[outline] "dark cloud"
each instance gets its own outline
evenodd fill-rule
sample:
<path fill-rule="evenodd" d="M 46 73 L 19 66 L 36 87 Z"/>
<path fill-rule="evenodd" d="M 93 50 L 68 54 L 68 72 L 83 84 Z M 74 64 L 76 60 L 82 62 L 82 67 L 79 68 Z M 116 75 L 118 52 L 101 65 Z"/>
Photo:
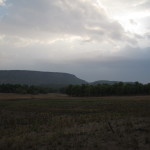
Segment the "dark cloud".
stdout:
<path fill-rule="evenodd" d="M 142 49 L 138 47 L 134 48 L 133 48 L 129 46 L 124 48 L 121 52 L 117 52 L 116 55 L 110 55 L 102 56 L 101 54 L 97 54 L 97 57 L 94 58 L 89 60 L 88 58 L 85 59 L 84 60 L 82 56 L 80 59 L 71 60 L 73 59 L 67 59 L 64 57 L 65 59 L 60 58 L 60 61 L 56 54 L 58 53 L 51 53 L 50 57 L 48 51 L 43 53 L 44 52 L 40 51 L 41 47 L 40 46 L 38 51 L 38 46 L 33 48 L 35 49 L 31 53 L 30 49 L 29 49 L 25 51 L 25 48 L 11 49 L 13 51 L 9 51 L 9 57 L 7 51 L 3 51 L 3 59 L 0 59 L 3 63 L 0 63 L 0 68 L 3 69 L 24 69 L 47 71 L 66 72 L 75 74 L 75 75 L 88 81 L 101 80 L 109 80 L 132 81 L 138 81 L 146 83 L 150 82 L 149 80 L 150 74 L 149 66 L 150 62 L 150 47 L 149 47 Z M 20 55 L 24 51 L 24 55 Z"/>
<path fill-rule="evenodd" d="M 109 80 L 131 81 L 139 81 L 145 83 L 150 83 L 150 72 L 149 68 L 150 60 L 150 47 L 148 47 L 148 48 L 136 50 L 137 49 L 131 49 L 130 47 L 131 53 L 122 56 L 116 57 L 110 57 L 103 61 L 99 60 L 98 62 L 98 60 L 90 62 L 85 62 L 78 68 L 80 68 L 80 72 L 78 74 L 79 76 L 86 77 L 87 80 L 93 81 L 94 79 Z M 128 51 L 129 51 L 129 49 L 125 49 Z"/>

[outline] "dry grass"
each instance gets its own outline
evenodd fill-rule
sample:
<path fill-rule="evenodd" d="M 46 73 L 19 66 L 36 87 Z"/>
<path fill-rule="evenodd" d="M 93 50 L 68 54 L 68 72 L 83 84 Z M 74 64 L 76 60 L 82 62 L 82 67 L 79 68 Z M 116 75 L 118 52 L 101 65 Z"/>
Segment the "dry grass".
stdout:
<path fill-rule="evenodd" d="M 96 97 L 71 97 L 65 94 L 56 93 L 40 94 L 35 94 L 37 95 L 31 94 L 25 94 L 9 93 L 0 93 L 0 100 L 9 99 L 65 99 L 63 98 L 68 99 L 84 99 L 88 100 L 86 99 L 90 100 L 97 99 L 95 100 L 100 99 L 109 100 L 113 99 L 111 100 L 116 99 L 125 99 L 129 100 L 127 99 L 134 100 L 150 100 L 150 96 L 149 95 L 141 96 L 112 96 Z"/>
<path fill-rule="evenodd" d="M 0 150 L 27 150 L 25 149 L 34 150 L 108 150 L 149 150 L 150 148 L 150 96 L 115 97 L 85 98 L 71 98 L 65 95 L 50 94 L 46 95 L 9 95 L 1 94 L 0 107 Z"/>
<path fill-rule="evenodd" d="M 52 93 L 46 94 L 40 94 L 36 95 L 30 94 L 19 94 L 15 93 L 17 94 L 13 93 L 0 93 L 0 100 L 9 99 L 54 99 L 52 98 L 57 99 L 59 99 L 69 97 L 67 95 L 63 94 Z"/>

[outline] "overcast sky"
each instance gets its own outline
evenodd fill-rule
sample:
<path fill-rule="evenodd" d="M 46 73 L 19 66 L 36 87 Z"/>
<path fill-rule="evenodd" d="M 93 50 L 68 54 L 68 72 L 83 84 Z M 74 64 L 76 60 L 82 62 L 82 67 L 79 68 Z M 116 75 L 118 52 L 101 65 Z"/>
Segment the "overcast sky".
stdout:
<path fill-rule="evenodd" d="M 80 78 L 89 81 L 102 80 L 137 81 L 146 83 L 150 82 L 150 0 L 71 0 L 0 0 L 0 70 L 34 70 L 56 72 L 65 72 L 74 74 Z"/>

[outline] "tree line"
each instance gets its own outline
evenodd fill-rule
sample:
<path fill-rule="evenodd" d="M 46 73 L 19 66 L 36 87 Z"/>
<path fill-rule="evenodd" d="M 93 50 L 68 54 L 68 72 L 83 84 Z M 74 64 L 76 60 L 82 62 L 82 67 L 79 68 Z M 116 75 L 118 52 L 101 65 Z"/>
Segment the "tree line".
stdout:
<path fill-rule="evenodd" d="M 71 96 L 115 96 L 136 95 L 149 95 L 150 93 L 150 83 L 148 84 L 142 84 L 138 82 L 132 83 L 126 83 L 121 82 L 110 85 L 108 84 L 101 84 L 93 85 L 89 84 L 75 85 L 70 85 L 65 89 L 65 93 Z"/>
<path fill-rule="evenodd" d="M 87 96 L 114 96 L 137 95 L 150 95 L 150 83 L 146 84 L 142 84 L 138 82 L 132 83 L 126 83 L 121 82 L 110 85 L 111 84 L 100 84 L 94 85 L 90 84 L 74 85 L 70 85 L 63 88 L 56 87 L 40 86 L 30 85 L 12 84 L 0 84 L 0 93 L 11 93 L 30 94 L 38 94 L 43 93 L 41 94 L 52 93 L 64 93 L 70 96 L 75 96 L 77 97 L 82 96 L 80 97 Z"/>
<path fill-rule="evenodd" d="M 13 93 L 28 94 L 37 94 L 41 93 L 45 94 L 48 93 L 52 93 L 57 92 L 57 89 L 46 87 L 41 86 L 37 86 L 31 85 L 32 86 L 27 85 L 15 84 L 0 84 L 0 93 Z"/>

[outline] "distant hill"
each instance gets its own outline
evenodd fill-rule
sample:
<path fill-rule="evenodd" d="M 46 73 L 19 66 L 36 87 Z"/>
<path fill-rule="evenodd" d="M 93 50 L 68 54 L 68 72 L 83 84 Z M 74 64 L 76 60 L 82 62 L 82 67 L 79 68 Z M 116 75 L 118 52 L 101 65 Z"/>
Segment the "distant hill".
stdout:
<path fill-rule="evenodd" d="M 102 80 L 98 80 L 100 81 L 91 82 L 90 84 L 94 85 L 99 84 L 107 84 L 112 85 L 123 81 L 116 81 Z M 123 82 L 126 83 L 134 83 L 132 82 Z"/>
<path fill-rule="evenodd" d="M 1 70 L 0 73 L 0 84 L 4 83 L 4 84 L 8 83 L 13 84 L 19 84 L 36 85 L 43 85 L 52 86 L 52 85 L 57 87 L 58 86 L 66 85 L 71 84 L 83 84 L 87 83 L 87 82 L 78 78 L 74 75 L 66 73 L 50 72 L 31 71 L 24 70 Z"/>

